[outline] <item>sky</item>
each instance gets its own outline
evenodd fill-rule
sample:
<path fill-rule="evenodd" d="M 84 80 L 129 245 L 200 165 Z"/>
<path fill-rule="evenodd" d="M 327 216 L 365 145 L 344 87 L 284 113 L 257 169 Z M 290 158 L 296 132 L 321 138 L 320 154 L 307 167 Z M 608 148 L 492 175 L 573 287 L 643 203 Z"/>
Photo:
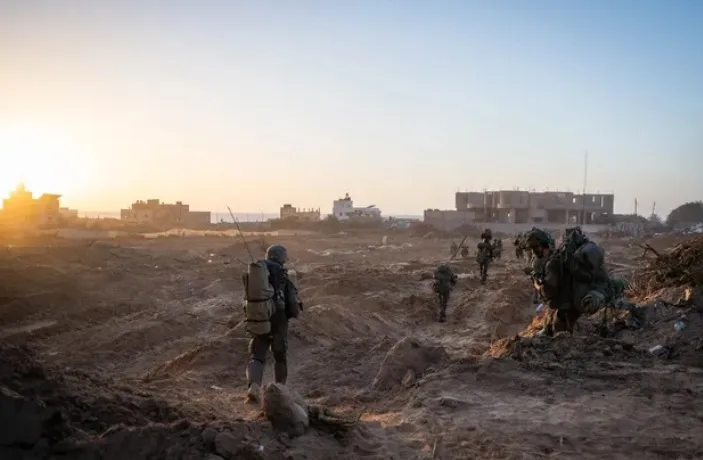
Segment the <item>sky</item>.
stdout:
<path fill-rule="evenodd" d="M 640 214 L 649 215 L 653 202 L 662 216 L 684 202 L 703 199 L 703 2 L 676 0 L 561 1 L 325 0 L 233 1 L 137 0 L 0 0 L 0 196 L 21 180 L 34 192 L 62 193 L 64 204 L 85 211 L 116 211 L 141 198 L 189 202 L 192 209 L 276 212 L 283 203 L 331 212 L 332 201 L 348 192 L 358 206 L 375 204 L 386 214 L 421 214 L 425 208 L 453 209 L 455 191 L 491 189 L 582 190 L 586 176 L 586 192 L 615 193 L 616 212 L 632 213 L 637 198 Z"/>

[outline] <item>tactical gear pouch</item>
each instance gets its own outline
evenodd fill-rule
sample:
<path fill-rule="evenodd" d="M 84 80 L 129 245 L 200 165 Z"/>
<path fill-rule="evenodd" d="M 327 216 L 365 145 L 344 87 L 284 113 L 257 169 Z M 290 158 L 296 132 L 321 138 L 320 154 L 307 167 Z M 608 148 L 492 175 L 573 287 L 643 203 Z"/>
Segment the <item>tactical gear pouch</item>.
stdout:
<path fill-rule="evenodd" d="M 245 291 L 245 331 L 254 335 L 263 335 L 271 333 L 271 325 L 270 321 L 275 311 L 275 304 L 273 298 L 274 290 L 270 283 L 269 276 L 269 271 L 266 263 L 262 261 L 250 263 L 248 269 L 248 273 L 243 276 Z"/>

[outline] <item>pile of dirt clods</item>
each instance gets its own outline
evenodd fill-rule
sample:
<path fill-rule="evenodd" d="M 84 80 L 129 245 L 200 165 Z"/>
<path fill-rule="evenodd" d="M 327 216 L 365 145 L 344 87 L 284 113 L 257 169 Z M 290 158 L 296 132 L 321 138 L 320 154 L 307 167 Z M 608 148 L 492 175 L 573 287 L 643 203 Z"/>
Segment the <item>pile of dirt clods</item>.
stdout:
<path fill-rule="evenodd" d="M 675 304 L 659 299 L 637 306 L 635 314 L 619 311 L 599 312 L 593 315 L 579 319 L 577 331 L 574 335 L 559 333 L 552 338 L 538 336 L 536 332 L 542 329 L 544 316 L 536 316 L 528 327 L 520 334 L 494 342 L 487 354 L 495 358 L 509 358 L 532 365 L 542 366 L 551 363 L 579 367 L 612 361 L 636 363 L 646 365 L 663 361 L 703 368 L 703 308 L 698 304 Z"/>
<path fill-rule="evenodd" d="M 260 441 L 265 438 L 274 441 L 266 426 L 242 421 L 217 425 L 202 414 L 193 414 L 146 394 L 123 388 L 117 388 L 71 371 L 61 373 L 40 364 L 29 349 L 0 343 L 0 457 L 4 460 L 63 458 L 70 459 L 207 459 L 270 459 L 282 458 L 278 449 L 263 450 Z"/>

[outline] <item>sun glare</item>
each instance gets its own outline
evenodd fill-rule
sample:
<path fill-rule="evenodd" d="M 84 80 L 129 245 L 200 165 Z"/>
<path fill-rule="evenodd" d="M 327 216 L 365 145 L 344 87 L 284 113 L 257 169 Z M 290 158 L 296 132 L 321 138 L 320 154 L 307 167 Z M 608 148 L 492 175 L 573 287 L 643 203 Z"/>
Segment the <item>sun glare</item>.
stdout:
<path fill-rule="evenodd" d="M 88 160 L 67 137 L 46 128 L 26 124 L 0 125 L 0 157 L 2 161 L 0 169 L 0 196 L 5 196 L 21 182 L 36 195 L 43 193 L 53 193 L 65 195 L 76 192 L 90 171 Z"/>

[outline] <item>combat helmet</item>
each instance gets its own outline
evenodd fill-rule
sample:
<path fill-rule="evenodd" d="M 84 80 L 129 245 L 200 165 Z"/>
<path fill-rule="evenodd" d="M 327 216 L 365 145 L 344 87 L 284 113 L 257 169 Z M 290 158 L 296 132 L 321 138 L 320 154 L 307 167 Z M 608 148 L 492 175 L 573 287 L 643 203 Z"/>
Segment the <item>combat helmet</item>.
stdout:
<path fill-rule="evenodd" d="M 437 267 L 437 271 L 442 273 L 449 272 L 450 270 L 448 265 L 444 264 L 441 264 Z"/>
<path fill-rule="evenodd" d="M 266 259 L 270 261 L 278 263 L 282 265 L 288 261 L 288 256 L 287 249 L 282 245 L 275 244 L 269 247 L 266 252 Z"/>
<path fill-rule="evenodd" d="M 551 242 L 552 240 L 549 234 L 543 230 L 533 227 L 533 229 L 526 233 L 524 238 L 527 246 L 531 249 L 538 249 L 541 247 L 551 247 Z"/>
<path fill-rule="evenodd" d="M 575 249 L 581 246 L 589 241 L 587 237 L 584 234 L 580 226 L 575 226 L 577 227 L 567 228 L 564 232 L 562 238 L 561 245 L 569 249 Z"/>

